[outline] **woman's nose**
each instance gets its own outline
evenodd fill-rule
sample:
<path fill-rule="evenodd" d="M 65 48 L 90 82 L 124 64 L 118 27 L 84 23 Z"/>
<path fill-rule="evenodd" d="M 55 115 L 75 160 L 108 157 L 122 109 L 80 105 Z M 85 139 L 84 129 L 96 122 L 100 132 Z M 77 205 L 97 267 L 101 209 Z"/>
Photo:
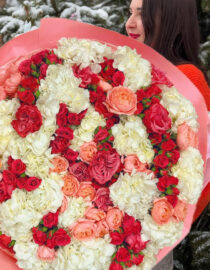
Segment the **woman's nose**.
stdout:
<path fill-rule="evenodd" d="M 136 27 L 136 22 L 134 16 L 131 15 L 127 21 L 126 23 L 126 27 L 128 28 L 132 28 Z"/>

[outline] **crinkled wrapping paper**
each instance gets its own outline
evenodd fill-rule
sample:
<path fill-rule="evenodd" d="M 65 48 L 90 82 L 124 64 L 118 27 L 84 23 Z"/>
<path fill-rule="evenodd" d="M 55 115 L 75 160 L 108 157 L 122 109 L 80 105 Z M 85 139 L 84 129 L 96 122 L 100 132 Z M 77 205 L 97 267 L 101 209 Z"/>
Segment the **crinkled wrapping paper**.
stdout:
<path fill-rule="evenodd" d="M 29 54 L 34 51 L 47 48 L 55 48 L 58 40 L 62 37 L 71 37 L 91 39 L 108 44 L 112 46 L 128 46 L 135 50 L 159 69 L 162 70 L 183 96 L 190 100 L 194 106 L 198 115 L 198 121 L 200 126 L 199 131 L 199 149 L 206 165 L 207 147 L 207 137 L 208 115 L 204 99 L 199 91 L 189 79 L 171 63 L 151 48 L 145 45 L 118 33 L 102 28 L 87 24 L 60 18 L 46 18 L 41 21 L 40 28 L 36 30 L 26 33 L 15 38 L 0 48 L 0 67 L 12 61 L 17 57 Z M 181 241 L 189 232 L 193 219 L 193 215 L 197 205 L 190 205 L 184 228 L 181 238 L 172 246 L 161 250 L 158 255 L 158 262 Z M 0 250 L 0 261 L 1 269 L 12 270 L 16 270 L 20 269 L 15 264 L 15 260 Z M 204 184 L 205 192 L 203 194 L 208 201 L 210 185 L 206 186 L 210 180 L 206 175 Z M 196 212 L 200 212 L 198 208 Z"/>

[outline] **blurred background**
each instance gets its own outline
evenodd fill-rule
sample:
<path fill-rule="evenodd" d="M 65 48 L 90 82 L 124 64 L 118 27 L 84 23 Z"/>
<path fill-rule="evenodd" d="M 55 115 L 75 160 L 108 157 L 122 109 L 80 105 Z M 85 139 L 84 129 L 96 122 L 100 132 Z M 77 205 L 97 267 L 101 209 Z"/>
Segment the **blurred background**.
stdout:
<path fill-rule="evenodd" d="M 69 1 L 55 0 L 0 0 L 0 46 L 12 38 L 20 34 L 34 29 L 39 27 L 40 20 L 44 17 L 58 17 L 67 18 L 92 24 L 125 34 L 125 23 L 128 17 L 128 8 L 131 0 L 73 0 Z M 202 214 L 193 225 L 190 234 L 178 245 L 174 251 L 174 270 L 210 270 L 210 205 L 208 205 Z M 198 13 L 201 37 L 200 51 L 199 56 L 203 67 L 206 71 L 209 80 L 210 82 L 210 0 L 196 0 L 198 9 Z"/>
<path fill-rule="evenodd" d="M 0 46 L 15 36 L 36 28 L 39 26 L 40 19 L 44 17 L 58 17 L 67 18 L 92 24 L 125 34 L 125 27 L 124 29 L 125 22 L 128 16 L 128 7 L 130 3 L 130 0 L 72 0 L 70 1 L 56 0 L 0 0 Z M 210 83 L 210 0 L 196 0 L 198 9 L 198 14 L 200 26 L 201 38 L 200 54 L 199 54 L 202 65 L 207 74 Z"/>

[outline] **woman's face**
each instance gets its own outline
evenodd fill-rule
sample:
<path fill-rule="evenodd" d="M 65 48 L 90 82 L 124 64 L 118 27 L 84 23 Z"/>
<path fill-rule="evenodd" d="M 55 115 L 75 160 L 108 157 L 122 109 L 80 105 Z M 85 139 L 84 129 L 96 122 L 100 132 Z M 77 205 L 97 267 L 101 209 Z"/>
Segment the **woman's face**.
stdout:
<path fill-rule="evenodd" d="M 132 0 L 130 6 L 130 16 L 126 23 L 126 29 L 128 36 L 137 40 L 137 41 L 144 42 L 145 38 L 144 28 L 143 25 L 141 17 L 141 12 L 142 8 L 143 0 Z"/>

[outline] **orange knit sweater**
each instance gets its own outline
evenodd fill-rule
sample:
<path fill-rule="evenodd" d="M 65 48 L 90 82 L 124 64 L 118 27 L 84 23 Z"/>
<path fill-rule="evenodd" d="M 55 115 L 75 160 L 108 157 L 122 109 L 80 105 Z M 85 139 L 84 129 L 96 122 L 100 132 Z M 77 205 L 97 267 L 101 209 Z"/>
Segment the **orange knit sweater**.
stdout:
<path fill-rule="evenodd" d="M 177 68 L 185 74 L 194 84 L 199 90 L 203 96 L 205 100 L 208 110 L 209 112 L 210 110 L 210 90 L 203 74 L 197 67 L 191 64 L 184 64 L 182 65 L 177 65 Z"/>

